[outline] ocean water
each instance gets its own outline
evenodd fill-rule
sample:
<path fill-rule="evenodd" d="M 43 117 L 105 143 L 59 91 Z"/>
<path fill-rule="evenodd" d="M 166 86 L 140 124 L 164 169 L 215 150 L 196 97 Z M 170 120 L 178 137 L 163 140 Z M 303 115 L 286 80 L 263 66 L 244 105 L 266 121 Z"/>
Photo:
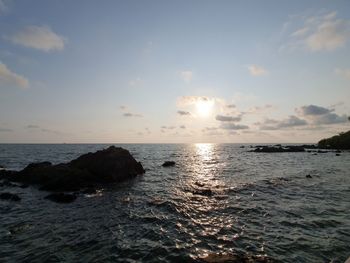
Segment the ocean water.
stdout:
<path fill-rule="evenodd" d="M 121 146 L 129 150 L 138 161 L 142 163 L 147 172 L 131 181 L 106 187 L 96 195 L 80 195 L 75 202 L 68 204 L 57 204 L 43 198 L 48 194 L 33 187 L 19 188 L 1 187 L 0 192 L 15 192 L 22 198 L 21 202 L 0 201 L 0 262 L 188 262 L 195 261 L 212 253 L 243 253 L 253 255 L 266 255 L 280 262 L 344 262 L 350 255 L 350 152 L 343 152 L 339 157 L 333 153 L 315 154 L 309 153 L 248 153 L 249 147 L 242 148 L 234 144 L 126 144 Z M 55 163 L 68 161 L 84 153 L 104 148 L 109 145 L 22 145 L 0 145 L 0 164 L 9 169 L 23 169 L 29 162 L 48 161 Z M 176 167 L 164 168 L 160 165 L 167 160 L 175 160 Z M 196 194 L 201 189 L 211 189 L 213 196 L 207 196 Z M 313 178 L 305 178 L 308 173 Z"/>

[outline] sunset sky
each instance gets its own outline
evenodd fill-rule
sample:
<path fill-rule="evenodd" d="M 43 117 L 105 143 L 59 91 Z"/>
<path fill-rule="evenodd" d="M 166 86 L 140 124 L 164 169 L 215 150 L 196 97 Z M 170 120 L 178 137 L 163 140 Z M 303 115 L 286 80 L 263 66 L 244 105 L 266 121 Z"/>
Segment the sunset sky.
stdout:
<path fill-rule="evenodd" d="M 189 1 L 30 1 L 0 0 L 0 143 L 23 143 L 154 143 L 221 142 L 244 143 L 283 142 L 315 142 L 324 137 L 350 129 L 350 122 L 346 119 L 350 114 L 350 1 Z"/>

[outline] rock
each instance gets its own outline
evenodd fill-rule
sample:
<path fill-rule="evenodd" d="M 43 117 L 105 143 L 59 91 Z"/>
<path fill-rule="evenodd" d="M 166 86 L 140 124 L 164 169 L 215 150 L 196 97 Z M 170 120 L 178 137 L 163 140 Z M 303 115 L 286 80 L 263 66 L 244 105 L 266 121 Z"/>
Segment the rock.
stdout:
<path fill-rule="evenodd" d="M 348 132 L 344 132 L 329 138 L 323 139 L 318 142 L 318 147 L 324 149 L 350 150 L 350 131 L 346 131 Z"/>
<path fill-rule="evenodd" d="M 338 153 L 334 154 L 337 156 L 340 156 L 340 154 Z"/>
<path fill-rule="evenodd" d="M 312 177 L 309 173 L 307 176 L 306 174 L 306 178 L 312 178 Z"/>
<path fill-rule="evenodd" d="M 7 174 L 3 174 L 8 180 L 22 183 L 30 185 L 33 184 L 39 186 L 41 190 L 56 191 L 78 191 L 83 188 L 92 187 L 96 185 L 119 182 L 133 178 L 137 175 L 145 172 L 141 164 L 135 160 L 127 150 L 119 147 L 110 146 L 109 148 L 92 153 L 85 154 L 74 160 L 68 163 L 64 163 L 53 165 L 49 162 L 34 163 L 30 164 L 21 171 L 17 172 L 13 171 Z"/>
<path fill-rule="evenodd" d="M 176 163 L 173 161 L 166 161 L 161 165 L 164 167 L 170 167 L 175 166 Z"/>
<path fill-rule="evenodd" d="M 0 165 L 0 170 L 4 170 L 6 168 L 4 166 Z"/>
<path fill-rule="evenodd" d="M 317 153 L 328 153 L 328 151 L 318 150 Z"/>
<path fill-rule="evenodd" d="M 57 193 L 52 193 L 54 194 L 50 194 L 44 198 L 47 199 L 57 203 L 70 203 L 76 200 L 77 196 L 73 194 Z"/>
<path fill-rule="evenodd" d="M 238 147 L 241 148 L 245 148 L 245 146 L 241 145 L 243 146 Z"/>
<path fill-rule="evenodd" d="M 251 152 L 262 152 L 266 153 L 283 152 L 305 152 L 305 150 L 303 147 L 299 146 L 287 146 L 283 147 L 281 146 L 275 147 L 277 146 L 262 146 L 258 147 L 254 150 Z"/>
<path fill-rule="evenodd" d="M 20 201 L 21 199 L 18 195 L 6 192 L 4 193 L 0 193 L 0 199 L 4 200 L 15 201 Z"/>
<path fill-rule="evenodd" d="M 210 189 L 200 189 L 192 192 L 194 193 L 192 194 L 199 195 L 208 196 L 208 197 L 213 195 L 213 191 Z"/>

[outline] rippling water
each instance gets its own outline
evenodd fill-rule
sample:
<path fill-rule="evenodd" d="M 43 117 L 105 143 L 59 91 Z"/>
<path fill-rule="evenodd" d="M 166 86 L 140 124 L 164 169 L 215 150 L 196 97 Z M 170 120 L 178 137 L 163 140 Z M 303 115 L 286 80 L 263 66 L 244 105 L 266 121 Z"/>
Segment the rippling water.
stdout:
<path fill-rule="evenodd" d="M 16 193 L 23 199 L 20 203 L 0 201 L 0 262 L 189 262 L 213 253 L 239 252 L 255 255 L 265 255 L 282 262 L 344 262 L 350 253 L 350 152 L 345 152 L 338 156 L 332 153 L 314 155 L 310 153 L 251 153 L 235 144 L 151 145 L 126 144 L 121 146 L 129 150 L 146 170 L 146 174 L 131 181 L 105 188 L 97 195 L 82 195 L 72 204 L 57 204 L 42 198 L 48 193 L 32 188 L 0 188 L 0 190 Z M 56 163 L 68 161 L 86 152 L 104 148 L 108 145 L 63 145 L 0 145 L 0 164 L 9 169 L 21 169 L 29 163 L 46 160 Z M 176 160 L 176 167 L 164 168 L 160 165 L 167 160 Z M 206 196 L 199 193 L 211 189 L 212 195 Z M 313 178 L 305 178 L 310 173 Z"/>

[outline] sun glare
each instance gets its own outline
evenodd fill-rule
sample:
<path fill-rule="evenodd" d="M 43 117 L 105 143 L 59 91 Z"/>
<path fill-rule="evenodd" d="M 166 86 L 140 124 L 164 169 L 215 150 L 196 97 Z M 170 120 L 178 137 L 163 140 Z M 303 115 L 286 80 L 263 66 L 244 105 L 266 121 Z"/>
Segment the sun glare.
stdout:
<path fill-rule="evenodd" d="M 210 115 L 211 114 L 214 103 L 213 101 L 207 100 L 201 100 L 197 102 L 196 103 L 196 107 L 198 115 L 202 117 L 206 117 Z"/>

